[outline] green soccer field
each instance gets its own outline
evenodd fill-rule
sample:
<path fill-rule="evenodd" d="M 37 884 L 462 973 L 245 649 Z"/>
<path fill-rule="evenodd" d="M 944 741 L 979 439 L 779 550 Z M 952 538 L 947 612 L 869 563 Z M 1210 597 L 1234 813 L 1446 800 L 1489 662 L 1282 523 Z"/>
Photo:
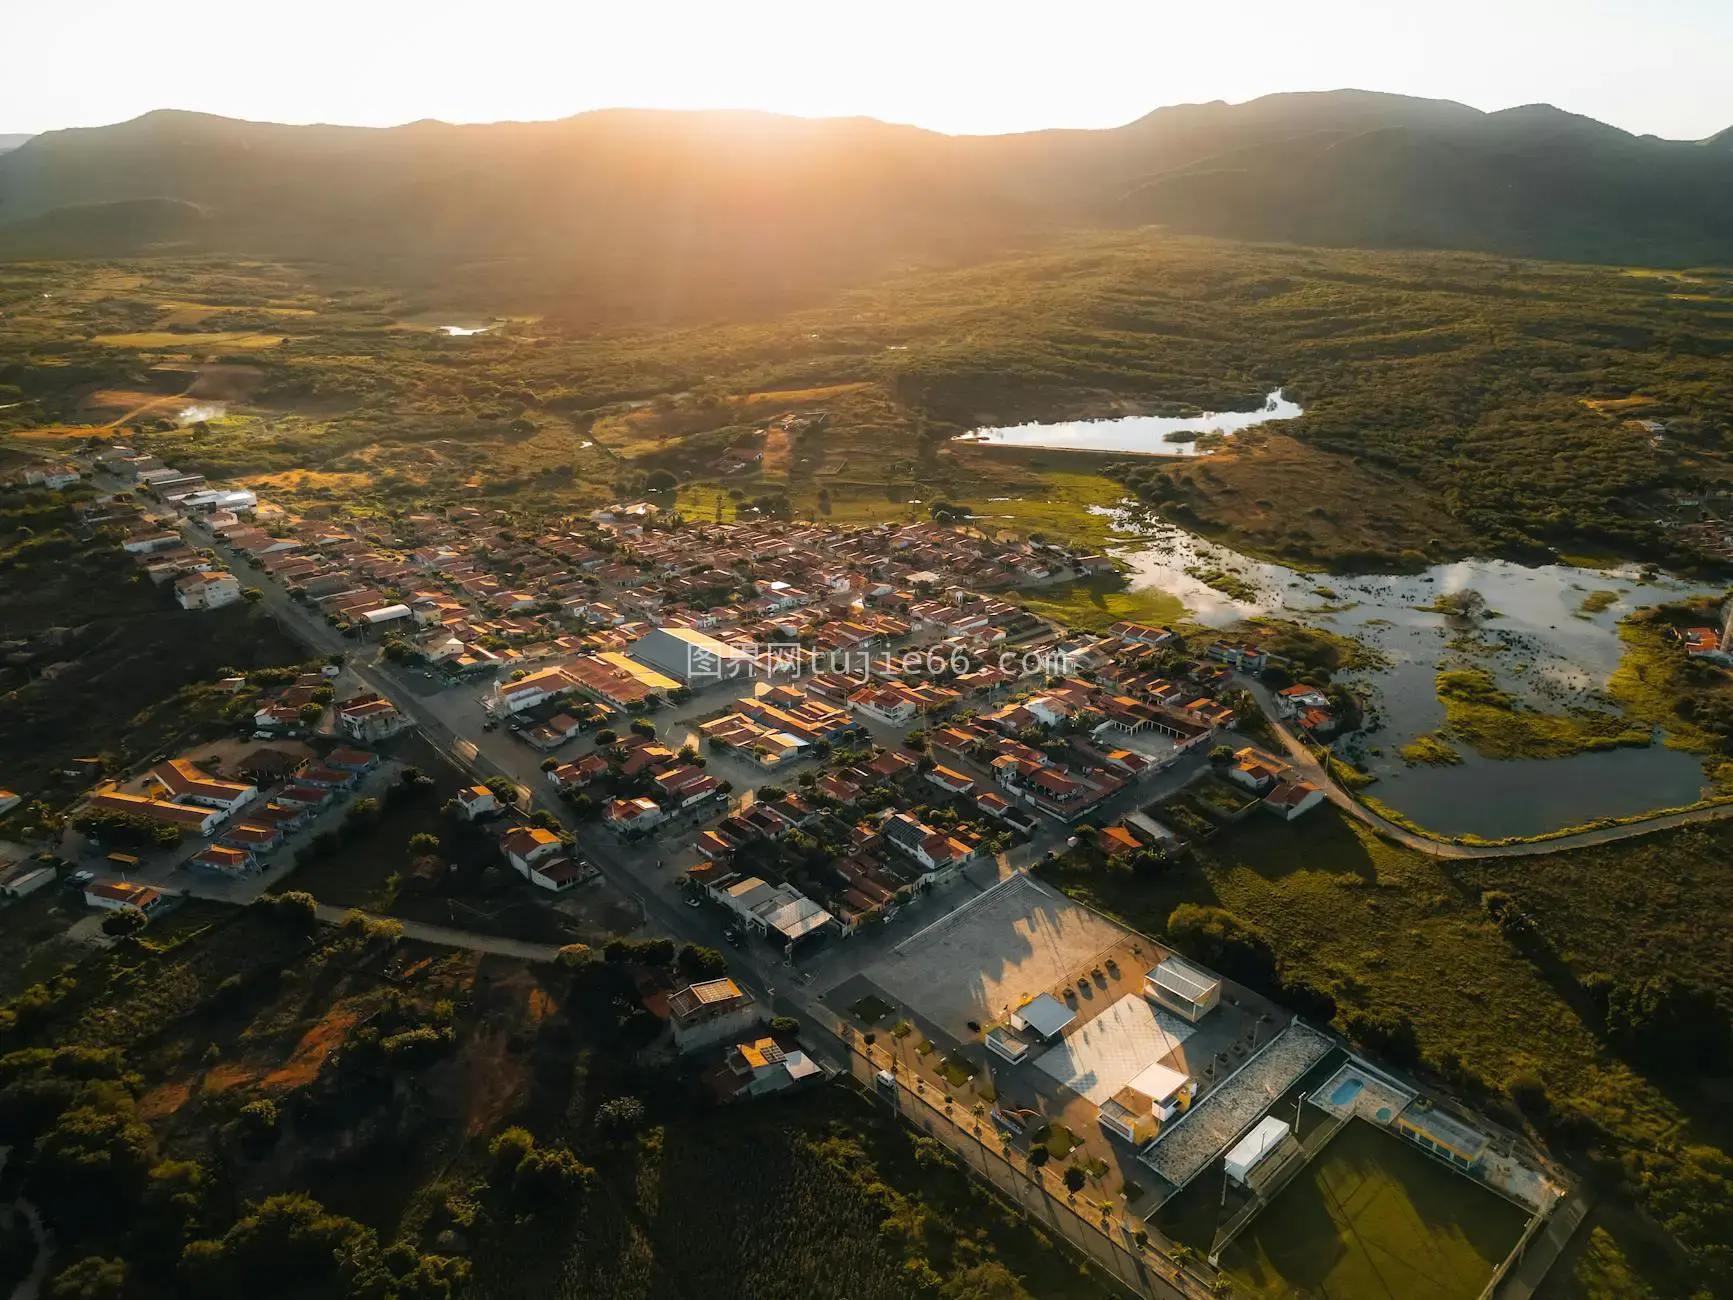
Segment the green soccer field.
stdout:
<path fill-rule="evenodd" d="M 1224 1254 L 1222 1264 L 1247 1291 L 1266 1297 L 1306 1296 L 1327 1300 L 1474 1300 L 1519 1237 L 1526 1217 L 1517 1207 L 1401 1139 L 1356 1119 L 1332 1141 L 1318 1160 L 1283 1191 Z"/>

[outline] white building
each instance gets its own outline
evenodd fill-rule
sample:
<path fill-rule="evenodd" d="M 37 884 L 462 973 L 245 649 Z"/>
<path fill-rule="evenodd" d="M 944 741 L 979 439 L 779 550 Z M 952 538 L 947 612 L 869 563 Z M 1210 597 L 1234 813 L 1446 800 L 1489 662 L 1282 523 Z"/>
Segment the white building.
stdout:
<path fill-rule="evenodd" d="M 710 896 L 724 906 L 752 931 L 767 936 L 773 933 L 789 947 L 801 939 L 820 933 L 834 925 L 834 918 L 817 903 L 785 885 L 772 885 L 759 878 L 730 876 L 709 886 Z"/>
<path fill-rule="evenodd" d="M 473 821 L 500 811 L 500 805 L 494 793 L 486 787 L 480 785 L 459 790 L 455 798 L 463 815 L 467 820 Z"/>
<path fill-rule="evenodd" d="M 1145 975 L 1143 992 L 1146 998 L 1175 1013 L 1191 1023 L 1195 1023 L 1219 1004 L 1222 979 L 1178 957 L 1169 957 Z"/>
<path fill-rule="evenodd" d="M 241 599 L 242 589 L 239 579 L 227 571 L 188 574 L 176 581 L 176 599 L 185 610 L 212 609 L 232 604 Z"/>

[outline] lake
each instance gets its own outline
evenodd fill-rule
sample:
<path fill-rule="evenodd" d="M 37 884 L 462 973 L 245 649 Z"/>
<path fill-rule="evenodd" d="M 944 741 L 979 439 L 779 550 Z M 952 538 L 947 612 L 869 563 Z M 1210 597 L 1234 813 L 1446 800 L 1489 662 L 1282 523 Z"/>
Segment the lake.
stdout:
<path fill-rule="evenodd" d="M 1588 821 L 1692 803 L 1704 794 L 1701 757 L 1656 746 L 1585 753 L 1557 760 L 1489 760 L 1460 745 L 1464 763 L 1446 767 L 1408 766 L 1397 751 L 1418 736 L 1441 728 L 1446 720 L 1434 686 L 1440 665 L 1481 667 L 1524 702 L 1549 711 L 1607 706 L 1601 693 L 1621 657 L 1617 621 L 1639 607 L 1722 591 L 1722 587 L 1643 575 L 1635 566 L 1598 570 L 1561 565 L 1526 566 L 1503 560 L 1468 560 L 1436 566 L 1415 575 L 1315 576 L 1251 558 L 1167 525 L 1149 525 L 1132 507 L 1114 514 L 1116 531 L 1144 534 L 1143 542 L 1113 552 L 1130 566 L 1132 588 L 1158 588 L 1181 598 L 1197 621 L 1216 628 L 1265 614 L 1353 636 L 1382 655 L 1388 666 L 1341 675 L 1343 681 L 1367 694 L 1376 729 L 1343 743 L 1352 759 L 1379 780 L 1368 792 L 1427 828 L 1447 835 L 1474 834 L 1489 838 L 1538 834 Z M 1477 590 L 1492 614 L 1468 624 L 1429 609 L 1440 595 Z M 1256 593 L 1253 599 L 1231 599 L 1187 571 L 1227 570 Z M 1591 591 L 1612 593 L 1604 608 L 1582 608 Z"/>
<path fill-rule="evenodd" d="M 1027 424 L 1016 426 L 982 428 L 959 436 L 956 441 L 999 446 L 1182 457 L 1208 454 L 1209 447 L 1199 445 L 1199 436 L 1210 434 L 1228 435 L 1269 422 L 1293 419 L 1304 413 L 1301 406 L 1284 398 L 1281 388 L 1269 394 L 1263 407 L 1255 411 L 1206 413 L 1188 417 L 1134 416 L 1110 419 Z"/>

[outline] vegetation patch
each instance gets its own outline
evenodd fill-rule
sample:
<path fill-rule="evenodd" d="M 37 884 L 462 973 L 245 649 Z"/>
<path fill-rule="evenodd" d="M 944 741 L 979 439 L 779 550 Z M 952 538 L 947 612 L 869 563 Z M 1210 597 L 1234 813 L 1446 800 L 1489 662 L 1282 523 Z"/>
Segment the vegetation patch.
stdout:
<path fill-rule="evenodd" d="M 1185 571 L 1189 576 L 1226 595 L 1231 599 L 1245 603 L 1255 603 L 1259 597 L 1258 589 L 1236 572 L 1212 566 L 1192 566 Z"/>
<path fill-rule="evenodd" d="M 1442 670 L 1436 677 L 1437 696 L 1445 709 L 1449 736 L 1472 747 L 1483 756 L 1496 759 L 1548 759 L 1621 746 L 1645 747 L 1652 742 L 1647 726 L 1635 726 L 1613 714 L 1581 709 L 1567 714 L 1550 714 L 1527 708 L 1513 696 L 1499 689 L 1490 673 L 1478 668 Z"/>
<path fill-rule="evenodd" d="M 1071 627 L 1102 631 L 1120 620 L 1165 625 L 1181 620 L 1187 611 L 1178 596 L 1153 588 L 1130 589 L 1125 578 L 1116 574 L 1099 574 L 1090 577 L 1016 593 L 1015 599 L 1033 613 Z"/>
<path fill-rule="evenodd" d="M 1578 606 L 1578 612 L 1585 615 L 1593 615 L 1604 611 L 1618 602 L 1621 592 L 1608 589 L 1597 589 L 1585 596 Z"/>
<path fill-rule="evenodd" d="M 1733 734 L 1733 675 L 1715 664 L 1690 659 L 1677 634 L 1685 626 L 1719 626 L 1720 615 L 1717 601 L 1703 601 L 1659 606 L 1635 612 L 1618 623 L 1622 648 L 1621 662 L 1607 684 L 1607 694 L 1632 718 L 1665 731 L 1669 747 L 1705 754 L 1724 753 Z"/>
<path fill-rule="evenodd" d="M 1432 732 L 1417 737 L 1411 742 L 1401 747 L 1399 752 L 1404 762 L 1411 766 L 1448 766 L 1463 763 L 1463 757 L 1453 746 Z"/>

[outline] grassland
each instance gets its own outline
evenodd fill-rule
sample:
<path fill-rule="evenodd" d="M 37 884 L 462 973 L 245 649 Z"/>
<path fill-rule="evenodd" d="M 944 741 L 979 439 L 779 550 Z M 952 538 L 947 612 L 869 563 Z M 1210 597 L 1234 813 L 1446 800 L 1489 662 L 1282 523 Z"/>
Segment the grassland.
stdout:
<path fill-rule="evenodd" d="M 1452 864 L 1393 846 L 1327 807 L 1290 826 L 1257 817 L 1230 828 L 1158 877 L 1096 869 L 1047 869 L 1059 886 L 1155 934 L 1182 901 L 1220 906 L 1261 928 L 1274 948 L 1283 976 L 1331 992 L 1342 1025 L 1373 1011 L 1411 1024 L 1425 1068 L 1444 1086 L 1519 1126 L 1525 1122 L 1505 1090 L 1532 1078 L 1542 1079 L 1545 1102 L 1535 1113 L 1547 1141 L 1589 1175 L 1601 1199 L 1592 1224 L 1545 1293 L 1560 1300 L 1656 1295 L 1723 1294 L 1730 1284 L 1720 1247 L 1733 1236 L 1733 1139 L 1718 1101 L 1689 1081 L 1663 1081 L 1640 1073 L 1611 1050 L 1596 1030 L 1582 981 L 1593 971 L 1616 971 L 1630 979 L 1672 972 L 1706 982 L 1733 1004 L 1733 952 L 1719 927 L 1702 923 L 1731 905 L 1724 865 L 1733 830 L 1693 829 L 1539 859 Z M 1479 903 L 1484 889 L 1506 890 L 1538 922 L 1544 941 L 1519 946 L 1501 932 Z M 1631 1285 L 1607 1290 L 1621 1274 Z"/>
<path fill-rule="evenodd" d="M 1445 708 L 1448 736 L 1470 746 L 1485 757 L 1500 759 L 1546 759 L 1626 745 L 1644 747 L 1651 743 L 1651 730 L 1609 713 L 1585 709 L 1556 715 L 1523 706 L 1515 697 L 1497 687 L 1492 675 L 1481 668 L 1442 670 L 1436 678 L 1438 698 Z"/>
<path fill-rule="evenodd" d="M 1105 544 L 1109 523 L 1076 507 L 1109 504 L 1128 487 L 1164 517 L 1242 548 L 1307 567 L 1406 568 L 1468 554 L 1605 553 L 1692 563 L 1677 534 L 1646 523 L 1626 503 L 1667 485 L 1726 482 L 1730 462 L 1711 432 L 1733 419 L 1733 322 L 1707 304 L 1673 301 L 1663 279 L 1452 254 L 1387 254 L 1249 247 L 1123 233 L 1080 237 L 963 270 L 907 272 L 813 308 L 759 320 L 670 329 L 595 330 L 555 317 L 501 319 L 488 333 L 456 338 L 403 326 L 426 317 L 425 304 L 274 263 L 166 259 L 108 266 L 13 265 L 0 278 L 0 431 L 29 440 L 84 423 L 91 391 L 183 392 L 191 373 L 248 367 L 257 377 L 222 419 L 179 433 L 148 409 L 129 422 L 149 445 L 215 477 L 304 471 L 343 476 L 289 486 L 308 505 L 524 497 L 553 512 L 640 490 L 645 473 L 668 468 L 701 499 L 780 497 L 799 515 L 882 520 L 950 500 L 1012 527 Z M 1238 407 L 1280 384 L 1307 409 L 1302 419 L 1239 437 L 1214 457 L 1162 461 L 987 448 L 952 441 L 978 424 Z M 1608 416 L 1637 396 L 1670 430 L 1660 449 Z M 823 410 L 827 425 L 798 435 L 764 430 L 789 410 Z M 511 309 L 479 301 L 463 316 Z"/>
<path fill-rule="evenodd" d="M 1492 1192 L 1473 1185 L 1414 1147 L 1357 1119 L 1286 1189 L 1223 1256 L 1222 1266 L 1249 1294 L 1276 1300 L 1297 1294 L 1352 1297 L 1356 1300 L 1476 1300 L 1521 1233 L 1525 1215 Z"/>
<path fill-rule="evenodd" d="M 1115 574 L 1101 574 L 1086 578 L 1018 592 L 1017 601 L 1035 613 L 1073 627 L 1102 631 L 1115 622 L 1128 620 L 1165 625 L 1183 618 L 1186 609 L 1179 598 L 1159 589 L 1130 590 L 1124 578 Z"/>

